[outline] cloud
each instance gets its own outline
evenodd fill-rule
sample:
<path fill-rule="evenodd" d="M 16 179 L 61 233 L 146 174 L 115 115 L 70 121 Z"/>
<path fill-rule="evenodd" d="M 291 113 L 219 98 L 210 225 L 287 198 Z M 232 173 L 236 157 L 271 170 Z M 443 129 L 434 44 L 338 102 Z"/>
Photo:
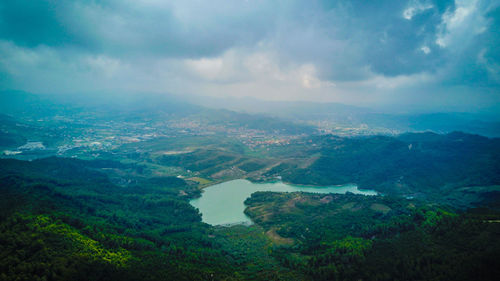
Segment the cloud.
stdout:
<path fill-rule="evenodd" d="M 410 1 L 409 5 L 403 12 L 403 16 L 406 20 L 410 20 L 415 16 L 425 11 L 433 8 L 434 7 L 432 4 L 428 3 L 423 3 L 419 1 Z"/>
<path fill-rule="evenodd" d="M 97 91 L 108 92 L 164 92 L 227 96 L 250 96 L 278 100 L 297 99 L 362 103 L 389 103 L 407 100 L 424 104 L 428 101 L 446 103 L 454 89 L 460 88 L 456 95 L 472 99 L 463 105 L 485 101 L 484 95 L 471 95 L 479 86 L 500 99 L 499 65 L 500 61 L 500 11 L 498 1 L 474 0 L 344 1 L 253 0 L 173 1 L 147 0 L 140 1 L 122 0 L 93 1 L 89 0 L 3 0 L 0 6 L 0 89 L 14 88 L 38 92 L 55 92 L 76 93 Z M 425 91 L 443 98 L 432 98 L 417 91 Z"/>
<path fill-rule="evenodd" d="M 190 91 L 202 92 L 208 95 L 244 96 L 249 95 L 265 99 L 288 100 L 302 99 L 304 94 L 312 95 L 311 98 L 321 98 L 319 92 L 335 87 L 334 82 L 321 80 L 318 76 L 316 67 L 312 64 L 293 64 L 284 65 L 279 63 L 279 59 L 277 54 L 259 49 L 252 50 L 242 49 L 231 49 L 220 56 L 213 58 L 187 59 L 183 61 L 185 71 L 196 78 L 205 80 L 205 84 L 200 88 L 193 89 Z"/>
<path fill-rule="evenodd" d="M 42 45 L 53 47 L 69 47 L 78 48 L 83 51 L 116 55 L 135 56 L 148 55 L 174 57 L 194 57 L 216 55 L 235 45 L 251 44 L 266 34 L 266 29 L 272 22 L 272 7 L 263 1 L 232 1 L 216 0 L 208 2 L 202 1 L 134 1 L 130 0 L 118 1 L 92 1 L 78 0 L 74 1 L 64 0 L 59 1 L 43 0 L 7 0 L 0 3 L 0 36 L 5 40 L 10 40 L 21 46 L 34 47 Z"/>
<path fill-rule="evenodd" d="M 427 55 L 431 53 L 431 49 L 427 46 L 422 46 L 420 49 L 423 53 Z"/>
<path fill-rule="evenodd" d="M 442 22 L 439 28 L 439 32 L 437 35 L 436 44 L 443 48 L 445 48 L 452 44 L 461 44 L 468 43 L 473 37 L 486 31 L 488 23 L 478 6 L 479 2 L 478 0 L 457 0 L 455 3 L 455 10 L 447 10 L 447 12 L 442 15 Z"/>
<path fill-rule="evenodd" d="M 500 63 L 497 61 L 491 60 L 486 58 L 487 49 L 482 49 L 478 55 L 477 60 L 477 62 L 485 67 L 490 78 L 498 83 L 500 83 Z"/>

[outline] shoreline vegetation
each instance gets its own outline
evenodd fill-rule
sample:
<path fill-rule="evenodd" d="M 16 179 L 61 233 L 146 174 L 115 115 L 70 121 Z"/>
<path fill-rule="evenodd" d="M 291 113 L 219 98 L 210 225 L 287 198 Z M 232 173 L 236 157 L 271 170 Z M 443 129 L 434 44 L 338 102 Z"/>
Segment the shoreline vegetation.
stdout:
<path fill-rule="evenodd" d="M 243 221 L 249 222 L 248 217 L 244 215 L 245 207 L 244 201 L 256 192 L 282 192 L 291 193 L 295 192 L 304 193 L 324 194 L 349 193 L 357 193 L 369 196 L 373 196 L 379 194 L 374 190 L 361 191 L 354 185 L 332 186 L 326 186 L 314 187 L 316 186 L 292 185 L 286 184 L 281 181 L 276 181 L 265 183 L 254 183 L 245 179 L 238 179 L 218 184 L 204 190 L 200 197 L 189 200 L 190 204 L 197 208 L 202 215 L 202 221 L 213 225 L 230 224 Z"/>

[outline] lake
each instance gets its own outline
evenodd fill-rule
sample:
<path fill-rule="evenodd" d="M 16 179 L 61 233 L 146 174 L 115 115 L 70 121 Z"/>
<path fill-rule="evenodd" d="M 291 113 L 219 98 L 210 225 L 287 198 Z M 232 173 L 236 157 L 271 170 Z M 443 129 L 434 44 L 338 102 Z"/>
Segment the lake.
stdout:
<path fill-rule="evenodd" d="M 336 186 L 324 186 L 326 187 L 289 185 L 282 182 L 260 183 L 253 183 L 247 180 L 242 179 L 238 179 L 210 186 L 204 189 L 200 198 L 193 199 L 189 202 L 202 213 L 202 218 L 203 222 L 213 225 L 246 224 L 252 224 L 251 220 L 243 213 L 245 208 L 244 201 L 253 193 L 259 191 L 286 192 L 297 192 L 328 193 L 335 193 L 342 194 L 349 192 L 356 194 L 371 195 L 377 195 L 377 192 L 372 190 L 359 190 L 356 185 L 351 184 Z"/>

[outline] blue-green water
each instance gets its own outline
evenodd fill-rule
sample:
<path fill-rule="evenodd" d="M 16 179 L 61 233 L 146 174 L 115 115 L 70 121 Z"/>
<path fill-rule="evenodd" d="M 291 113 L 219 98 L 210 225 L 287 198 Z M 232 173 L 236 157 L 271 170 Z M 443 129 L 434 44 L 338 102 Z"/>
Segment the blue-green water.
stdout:
<path fill-rule="evenodd" d="M 336 193 L 343 194 L 347 192 L 366 195 L 375 195 L 378 193 L 372 190 L 359 190 L 356 185 L 351 184 L 339 186 L 329 186 L 325 187 L 309 186 L 299 186 L 286 184 L 281 182 L 263 183 L 253 183 L 247 180 L 240 179 L 222 183 L 205 188 L 201 197 L 190 201 L 191 205 L 200 210 L 203 222 L 214 225 L 237 224 L 237 223 L 250 224 L 251 220 L 243 213 L 245 208 L 244 201 L 253 193 L 259 191 L 286 192 L 294 192 L 331 193 Z"/>

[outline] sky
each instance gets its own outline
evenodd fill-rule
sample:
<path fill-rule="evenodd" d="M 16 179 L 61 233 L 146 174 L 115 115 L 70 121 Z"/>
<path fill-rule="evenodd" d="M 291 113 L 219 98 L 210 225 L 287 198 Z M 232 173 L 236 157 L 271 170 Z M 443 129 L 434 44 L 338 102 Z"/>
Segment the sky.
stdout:
<path fill-rule="evenodd" d="M 212 0 L 208 1 L 114 0 L 100 1 L 78 0 L 1 0 L 0 5 L 0 90 L 12 89 L 38 93 L 51 93 L 69 95 L 136 95 L 146 93 L 227 97 L 250 97 L 268 100 L 298 100 L 347 103 L 352 105 L 464 111 L 500 109 L 500 0 L 462 0 L 442 1 L 408 0 L 378 1 Z"/>

